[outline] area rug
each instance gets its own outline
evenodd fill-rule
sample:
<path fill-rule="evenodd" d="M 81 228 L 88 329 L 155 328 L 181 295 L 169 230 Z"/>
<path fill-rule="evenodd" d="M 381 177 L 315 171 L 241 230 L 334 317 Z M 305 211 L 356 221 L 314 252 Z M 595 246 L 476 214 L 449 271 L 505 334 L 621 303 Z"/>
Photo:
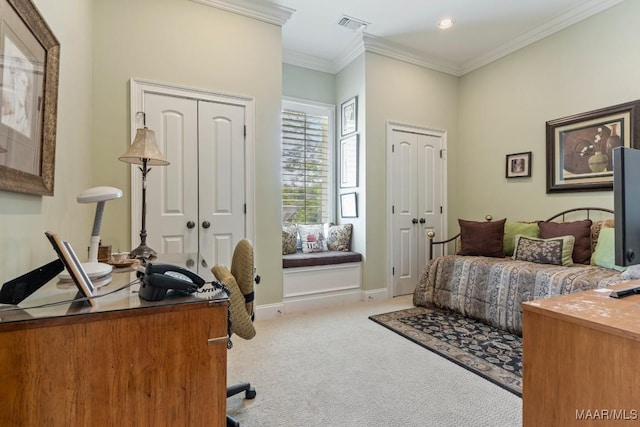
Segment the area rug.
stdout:
<path fill-rule="evenodd" d="M 429 350 L 442 356 L 520 397 L 522 396 L 522 341 L 520 337 L 449 311 L 435 308 L 414 307 L 409 309 L 369 316 L 370 319 Z"/>

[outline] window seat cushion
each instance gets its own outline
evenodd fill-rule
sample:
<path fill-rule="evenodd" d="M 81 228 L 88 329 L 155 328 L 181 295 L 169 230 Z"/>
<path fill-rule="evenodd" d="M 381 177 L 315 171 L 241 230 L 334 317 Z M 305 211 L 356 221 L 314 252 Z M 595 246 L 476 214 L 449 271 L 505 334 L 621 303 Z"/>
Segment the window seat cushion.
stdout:
<path fill-rule="evenodd" d="M 283 268 L 289 268 L 315 266 L 338 264 L 346 263 L 361 262 L 362 258 L 361 254 L 357 252 L 347 251 L 327 251 L 323 252 L 303 253 L 299 252 L 292 254 L 283 255 L 282 258 Z"/>

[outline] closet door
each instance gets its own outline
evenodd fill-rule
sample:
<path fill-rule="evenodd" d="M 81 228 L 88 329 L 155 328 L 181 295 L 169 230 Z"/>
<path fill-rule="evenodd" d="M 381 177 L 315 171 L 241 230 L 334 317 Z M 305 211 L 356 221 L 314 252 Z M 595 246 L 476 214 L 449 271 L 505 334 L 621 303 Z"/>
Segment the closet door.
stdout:
<path fill-rule="evenodd" d="M 442 165 L 443 161 L 440 157 L 442 142 L 442 136 L 395 130 L 392 134 L 392 195 L 392 242 L 393 296 L 404 295 L 413 292 L 426 264 L 428 256 L 428 241 L 427 232 L 434 229 L 440 237 L 442 231 L 443 215 L 441 210 L 443 197 L 442 187 L 443 177 Z"/>
<path fill-rule="evenodd" d="M 230 265 L 233 250 L 237 242 L 246 236 L 245 189 L 245 136 L 244 107 L 235 105 L 153 93 L 144 93 L 144 109 L 147 127 L 155 132 L 159 148 L 171 164 L 164 167 L 153 167 L 147 178 L 147 214 L 146 218 L 147 244 L 159 253 L 199 253 L 210 266 L 216 263 Z M 139 222 L 132 232 L 137 235 L 141 227 Z"/>

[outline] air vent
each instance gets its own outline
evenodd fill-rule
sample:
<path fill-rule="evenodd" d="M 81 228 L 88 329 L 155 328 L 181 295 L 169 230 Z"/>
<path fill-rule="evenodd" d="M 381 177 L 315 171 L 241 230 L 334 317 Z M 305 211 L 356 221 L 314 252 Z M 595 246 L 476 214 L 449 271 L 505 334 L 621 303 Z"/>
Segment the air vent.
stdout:
<path fill-rule="evenodd" d="M 339 25 L 354 31 L 363 31 L 370 24 L 368 23 L 345 15 L 339 20 L 338 25 Z"/>

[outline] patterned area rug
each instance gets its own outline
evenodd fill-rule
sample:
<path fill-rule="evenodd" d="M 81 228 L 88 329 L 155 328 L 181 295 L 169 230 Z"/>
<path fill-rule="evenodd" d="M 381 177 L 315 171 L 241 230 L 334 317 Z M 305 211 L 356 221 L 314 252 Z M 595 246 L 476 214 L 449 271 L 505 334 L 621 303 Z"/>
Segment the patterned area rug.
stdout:
<path fill-rule="evenodd" d="M 369 316 L 369 318 L 408 339 L 446 358 L 480 376 L 521 397 L 522 389 L 522 341 L 520 337 L 449 311 L 435 308 L 414 307 L 409 309 Z"/>

